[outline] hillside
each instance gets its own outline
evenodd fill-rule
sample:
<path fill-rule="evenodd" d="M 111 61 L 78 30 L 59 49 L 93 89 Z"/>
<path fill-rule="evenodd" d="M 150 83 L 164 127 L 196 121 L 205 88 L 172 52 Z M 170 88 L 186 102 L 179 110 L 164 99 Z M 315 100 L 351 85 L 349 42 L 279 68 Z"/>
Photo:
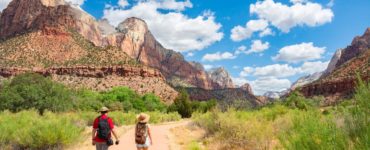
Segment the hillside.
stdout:
<path fill-rule="evenodd" d="M 351 44 L 345 49 L 341 50 L 341 54 L 339 59 L 335 58 L 332 59 L 331 66 L 336 66 L 333 68 L 329 68 L 329 71 L 326 71 L 324 75 L 318 80 L 310 84 L 303 86 L 300 91 L 306 96 L 310 97 L 318 95 L 322 95 L 326 97 L 327 104 L 335 103 L 338 99 L 343 98 L 348 98 L 352 96 L 356 86 L 357 78 L 358 73 L 364 81 L 368 82 L 370 75 L 370 28 L 368 28 L 363 35 L 355 38 Z M 332 56 L 337 58 L 337 55 Z"/>

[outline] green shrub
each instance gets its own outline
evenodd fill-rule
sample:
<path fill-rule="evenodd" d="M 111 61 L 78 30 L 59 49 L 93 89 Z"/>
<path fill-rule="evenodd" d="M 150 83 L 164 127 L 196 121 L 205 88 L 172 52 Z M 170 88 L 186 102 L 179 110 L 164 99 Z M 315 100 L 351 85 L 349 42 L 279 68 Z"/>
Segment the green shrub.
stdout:
<path fill-rule="evenodd" d="M 179 96 L 175 99 L 174 103 L 170 106 L 169 105 L 169 110 L 170 112 L 177 111 L 182 117 L 183 118 L 190 118 L 193 112 L 192 104 L 190 100 L 190 98 L 186 90 L 182 89 L 180 92 Z"/>
<path fill-rule="evenodd" d="M 61 148 L 75 143 L 79 141 L 80 136 L 85 127 L 85 124 L 79 124 L 77 118 L 70 116 L 66 116 L 45 112 L 44 116 L 40 116 L 36 111 L 31 110 L 29 111 L 22 111 L 18 113 L 14 114 L 9 112 L 5 112 L 1 113 L 0 118 L 0 146 L 5 147 L 10 146 L 16 149 L 48 149 Z"/>
<path fill-rule="evenodd" d="M 345 121 L 346 129 L 354 145 L 355 149 L 370 149 L 370 125 L 369 127 L 370 121 L 369 117 L 370 111 L 370 85 L 369 83 L 365 83 L 361 80 L 358 81 L 358 85 L 354 98 L 354 103 L 353 107 L 350 107 L 348 116 L 346 114 Z"/>
<path fill-rule="evenodd" d="M 15 77 L 10 83 L 3 86 L 3 88 L 0 92 L 0 110 L 10 110 L 14 112 L 18 112 L 22 110 L 30 109 L 35 108 L 41 113 L 47 109 L 51 111 L 56 112 L 71 110 L 73 107 L 73 102 L 74 104 L 72 93 L 71 91 L 61 84 L 54 82 L 49 79 L 37 74 L 30 73 L 26 73 Z"/>
<path fill-rule="evenodd" d="M 300 149 L 305 150 L 305 149 L 309 150 L 313 149 L 317 150 L 336 149 L 348 149 L 348 140 L 344 130 L 340 129 L 334 121 L 334 119 L 332 116 L 328 116 L 324 117 L 319 111 L 294 111 L 289 113 L 292 123 L 289 128 L 289 129 L 281 133 L 279 137 L 280 141 L 285 149 L 291 150 Z"/>

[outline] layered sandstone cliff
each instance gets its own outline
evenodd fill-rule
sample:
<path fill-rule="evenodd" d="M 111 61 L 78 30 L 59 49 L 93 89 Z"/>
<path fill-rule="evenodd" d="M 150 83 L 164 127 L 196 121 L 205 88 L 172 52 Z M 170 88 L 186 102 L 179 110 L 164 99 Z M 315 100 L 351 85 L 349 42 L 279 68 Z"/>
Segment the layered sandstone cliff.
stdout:
<path fill-rule="evenodd" d="M 347 98 L 352 96 L 355 90 L 358 76 L 362 78 L 365 82 L 369 82 L 370 72 L 370 28 L 368 28 L 363 36 L 356 37 L 348 47 L 340 51 L 341 53 L 339 58 L 334 58 L 339 56 L 337 54 L 332 57 L 334 61 L 332 67 L 335 63 L 335 68 L 328 68 L 325 75 L 324 75 L 318 80 L 310 84 L 303 86 L 300 90 L 305 96 L 310 97 L 314 96 L 321 95 L 325 96 L 327 104 L 331 104 L 341 98 Z"/>
<path fill-rule="evenodd" d="M 2 77 L 9 78 L 23 73 L 32 72 L 40 74 L 44 76 L 50 76 L 54 80 L 76 88 L 86 88 L 99 91 L 105 91 L 117 86 L 125 86 L 129 87 L 135 91 L 140 94 L 152 93 L 160 97 L 163 101 L 167 103 L 171 103 L 176 97 L 178 93 L 172 87 L 168 86 L 162 74 L 158 70 L 150 68 L 144 67 L 135 67 L 126 65 L 124 66 L 94 67 L 86 66 L 67 67 L 54 68 L 34 68 L 30 69 L 24 68 L 0 68 L 0 76 Z"/>

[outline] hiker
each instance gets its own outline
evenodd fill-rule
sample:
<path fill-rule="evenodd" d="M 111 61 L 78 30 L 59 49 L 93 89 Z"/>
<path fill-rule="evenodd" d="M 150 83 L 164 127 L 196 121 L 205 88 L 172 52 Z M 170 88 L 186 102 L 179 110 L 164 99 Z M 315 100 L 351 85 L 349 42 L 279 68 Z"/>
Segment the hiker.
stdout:
<path fill-rule="evenodd" d="M 150 146 L 153 144 L 150 130 L 150 126 L 148 123 L 150 116 L 146 114 L 142 113 L 138 115 L 137 118 L 138 123 L 136 124 L 135 135 L 135 140 L 137 148 L 137 150 L 148 150 L 149 146 Z"/>
<path fill-rule="evenodd" d="M 116 145 L 120 144 L 119 143 L 119 140 L 115 131 L 114 128 L 113 120 L 110 118 L 108 116 L 109 109 L 106 107 L 102 107 L 100 110 L 101 115 L 94 120 L 92 134 L 92 145 L 96 145 L 96 150 L 108 150 L 108 147 L 114 144 L 111 138 L 111 134 L 113 134 L 116 140 Z"/>

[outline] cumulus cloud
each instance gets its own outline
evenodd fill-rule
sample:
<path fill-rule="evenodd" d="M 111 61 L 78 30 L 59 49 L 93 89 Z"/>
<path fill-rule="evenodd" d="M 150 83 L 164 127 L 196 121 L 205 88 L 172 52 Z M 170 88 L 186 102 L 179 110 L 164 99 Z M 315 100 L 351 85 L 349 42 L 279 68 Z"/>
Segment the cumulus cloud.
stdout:
<path fill-rule="evenodd" d="M 276 56 L 272 57 L 273 60 L 284 61 L 292 63 L 294 63 L 311 60 L 320 59 L 324 53 L 326 48 L 327 47 L 315 47 L 312 42 L 308 43 L 304 43 L 293 45 L 287 46 L 280 49 L 278 54 Z"/>
<path fill-rule="evenodd" d="M 255 69 L 254 76 L 271 77 L 289 77 L 297 74 L 299 70 L 299 69 L 293 67 L 286 64 L 272 64 L 274 65 L 269 65 L 262 67 L 256 67 Z"/>
<path fill-rule="evenodd" d="M 203 56 L 202 60 L 205 61 L 210 61 L 210 62 L 223 60 L 230 59 L 235 59 L 236 57 L 235 55 L 229 52 L 225 52 L 221 53 L 222 52 L 215 52 L 217 53 L 209 54 L 208 53 Z"/>
<path fill-rule="evenodd" d="M 232 80 L 235 85 L 240 86 L 244 85 L 245 84 L 250 82 L 247 80 L 247 79 L 239 77 L 232 77 Z"/>
<path fill-rule="evenodd" d="M 311 74 L 318 72 L 321 72 L 327 69 L 329 62 L 330 61 L 325 62 L 319 61 L 315 61 L 317 62 L 304 62 L 302 66 L 298 69 L 300 69 L 300 73 Z"/>
<path fill-rule="evenodd" d="M 244 53 L 248 54 L 255 53 L 259 53 L 264 51 L 269 48 L 269 42 L 265 42 L 264 44 L 261 40 L 254 40 L 252 43 L 251 48 L 247 51 Z"/>
<path fill-rule="evenodd" d="M 280 79 L 272 77 L 262 77 L 264 78 L 259 78 L 255 80 L 250 82 L 250 84 L 252 87 L 253 92 L 257 95 L 262 95 L 267 92 L 270 91 L 282 91 L 290 87 L 291 86 L 291 82 L 287 79 Z"/>
<path fill-rule="evenodd" d="M 195 17 L 188 16 L 182 13 L 186 8 L 192 8 L 192 3 L 188 0 L 184 1 L 166 0 L 141 0 L 129 8 L 121 8 L 109 7 L 105 9 L 103 18 L 108 19 L 110 23 L 116 26 L 125 19 L 131 17 L 137 17 L 145 20 L 148 24 L 149 28 L 158 41 L 166 47 L 178 51 L 184 51 L 201 50 L 209 46 L 223 38 L 223 34 L 220 30 L 222 26 L 221 24 L 216 22 L 214 13 L 207 11 Z"/>
<path fill-rule="evenodd" d="M 0 3 L 0 12 L 7 7 L 11 0 L 1 0 Z"/>
<path fill-rule="evenodd" d="M 195 54 L 193 52 L 189 52 L 185 55 L 188 57 L 193 57 Z"/>
<path fill-rule="evenodd" d="M 250 67 L 244 67 L 242 71 L 240 73 L 241 78 L 242 77 L 246 77 L 250 75 L 251 75 L 251 74 L 254 70 L 254 68 Z"/>
<path fill-rule="evenodd" d="M 285 33 L 289 32 L 291 28 L 298 26 L 302 26 L 307 25 L 305 26 L 313 27 L 325 24 L 331 22 L 334 16 L 334 14 L 330 8 L 323 8 L 320 4 L 311 2 L 304 0 L 290 0 L 294 4 L 290 6 L 277 2 L 272 1 L 274 0 L 265 0 L 263 1 L 259 1 L 255 4 L 250 4 L 250 13 L 257 15 L 259 19 L 263 19 L 268 21 L 272 25 Z"/>
<path fill-rule="evenodd" d="M 209 70 L 215 67 L 215 66 L 207 64 L 205 64 L 202 66 L 206 69 L 204 70 Z"/>
<path fill-rule="evenodd" d="M 268 27 L 268 23 L 267 21 L 263 19 L 258 19 L 260 20 L 250 20 L 249 23 L 248 21 L 244 27 L 242 26 L 237 26 L 232 29 L 230 38 L 234 41 L 242 41 L 242 40 L 250 38 L 254 32 L 262 31 L 266 33 L 260 34 L 260 36 L 264 36 L 270 34 L 269 31 L 270 29 L 266 28 Z"/>
<path fill-rule="evenodd" d="M 118 3 L 119 6 L 121 7 L 125 7 L 129 6 L 129 4 L 127 0 L 119 0 Z"/>

